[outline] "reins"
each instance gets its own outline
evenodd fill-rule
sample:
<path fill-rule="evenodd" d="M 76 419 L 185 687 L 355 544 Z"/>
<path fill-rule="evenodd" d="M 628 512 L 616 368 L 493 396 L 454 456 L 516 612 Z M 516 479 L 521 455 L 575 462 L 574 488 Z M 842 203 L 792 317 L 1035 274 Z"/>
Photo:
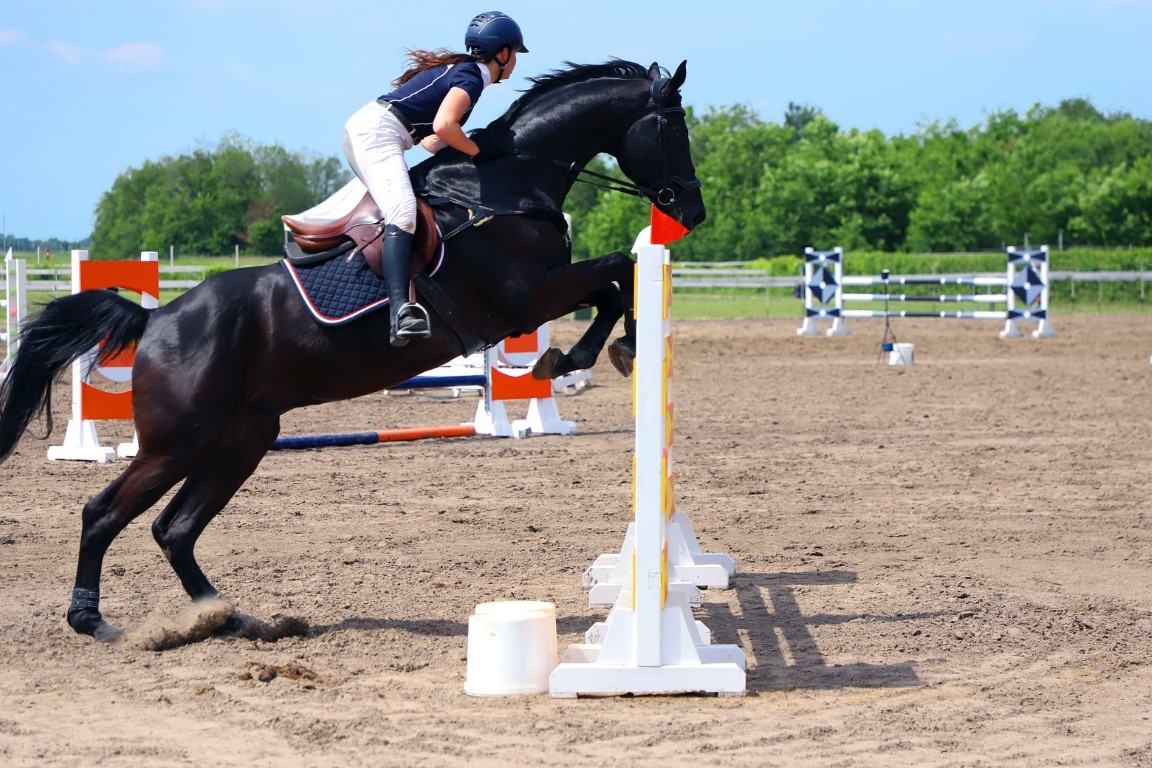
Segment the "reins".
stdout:
<path fill-rule="evenodd" d="M 575 181 L 606 189 L 636 196 L 641 198 L 656 194 L 656 190 L 636 184 L 628 180 L 617 178 L 579 167 L 575 161 L 569 163 L 528 151 L 515 148 L 512 153 L 516 156 L 551 164 L 566 170 L 569 175 L 576 174 Z M 609 184 L 602 184 L 579 176 L 590 176 L 610 182 Z"/>

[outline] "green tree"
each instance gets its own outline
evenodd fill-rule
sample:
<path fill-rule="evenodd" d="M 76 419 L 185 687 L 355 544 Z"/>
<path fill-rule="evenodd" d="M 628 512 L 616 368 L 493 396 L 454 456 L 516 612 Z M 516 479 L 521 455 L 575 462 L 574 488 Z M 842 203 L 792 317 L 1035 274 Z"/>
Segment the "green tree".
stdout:
<path fill-rule="evenodd" d="M 692 235 L 677 245 L 677 259 L 698 261 L 750 260 L 762 256 L 771 244 L 764 220 L 756 209 L 755 200 L 766 169 L 779 165 L 787 154 L 794 137 L 792 131 L 781 126 L 763 122 L 749 107 L 739 106 L 708 110 L 704 115 L 690 123 L 693 155 L 709 218 Z"/>
<path fill-rule="evenodd" d="M 1070 220 L 1070 228 L 1072 236 L 1086 242 L 1098 245 L 1125 245 L 1141 243 L 1152 243 L 1152 157 L 1146 157 L 1131 166 L 1125 163 L 1115 167 L 1081 194 L 1081 211 Z"/>
<path fill-rule="evenodd" d="M 891 250 L 903 245 L 914 200 L 914 187 L 900 174 L 897 154 L 879 132 L 840 132 L 836 125 L 818 114 L 806 127 L 803 138 L 793 144 L 778 166 L 766 169 L 757 198 L 758 215 L 764 218 L 767 233 L 766 244 L 771 255 L 800 253 L 806 245 L 824 249 L 835 245 L 873 250 Z"/>
<path fill-rule="evenodd" d="M 784 126 L 792 131 L 794 141 L 799 141 L 805 138 L 805 131 L 808 125 L 818 117 L 823 117 L 821 110 L 816 107 L 789 102 L 784 118 Z"/>
<path fill-rule="evenodd" d="M 920 192 L 917 203 L 910 216 L 907 244 L 911 251 L 943 252 L 969 250 L 987 246 L 987 226 L 983 218 L 987 203 L 987 181 L 981 173 L 973 177 L 960 178 L 947 185 L 927 187 Z"/>
<path fill-rule="evenodd" d="M 909 136 L 886 137 L 875 131 L 842 130 L 816 107 L 792 101 L 779 123 L 766 122 L 745 104 L 687 112 L 694 161 L 708 213 L 707 221 L 676 247 L 677 259 L 702 261 L 745 260 L 798 253 L 806 246 L 898 251 L 993 249 L 1028 236 L 1031 241 L 1130 245 L 1151 244 L 1148 191 L 1152 150 L 1152 122 L 1121 113 L 1103 114 L 1086 99 L 1069 99 L 1053 107 L 1036 105 L 1022 114 L 1010 109 L 989 113 L 980 125 L 964 129 L 954 121 L 925 123 Z M 98 204 L 93 249 L 99 256 L 129 257 L 143 248 L 162 250 L 173 244 L 185 252 L 228 253 L 236 244 L 248 251 L 278 252 L 283 237 L 279 215 L 306 209 L 331 195 L 351 177 L 339 158 L 288 152 L 278 145 L 261 146 L 231 134 L 214 147 L 146 163 L 119 176 Z M 630 247 L 639 229 L 648 222 L 648 205 L 635 198 L 585 184 L 574 184 L 564 208 L 573 217 L 574 257 L 585 258 Z M 594 171 L 617 173 L 613 160 L 600 156 L 588 166 Z"/>
<path fill-rule="evenodd" d="M 580 221 L 574 220 L 573 226 L 581 255 L 588 257 L 598 257 L 614 251 L 629 251 L 639 232 L 649 221 L 649 207 L 631 195 L 613 193 L 601 195 L 596 205 Z"/>
<path fill-rule="evenodd" d="M 592 246 L 586 236 L 586 227 L 593 212 L 604 196 L 612 193 L 598 185 L 600 181 L 587 176 L 589 182 L 575 181 L 564 202 L 564 210 L 572 219 L 571 235 L 573 239 L 573 260 L 583 260 L 603 255 L 592 250 Z M 596 156 L 585 168 L 590 171 L 606 175 L 617 171 L 607 156 Z"/>
<path fill-rule="evenodd" d="M 249 252 L 272 254 L 280 251 L 283 239 L 280 214 L 302 211 L 324 200 L 351 177 L 338 159 L 285 151 L 280 145 L 260 146 L 230 133 L 214 148 L 201 148 L 187 154 L 144 163 L 142 167 L 120 175 L 98 203 L 93 241 L 94 253 L 122 257 L 143 250 L 166 250 L 170 245 L 185 253 L 224 254 L 239 246 Z"/>
<path fill-rule="evenodd" d="M 163 196 L 162 186 L 167 171 L 162 163 L 145 162 L 143 166 L 120 174 L 114 182 L 110 191 L 101 196 L 96 209 L 96 224 L 93 236 L 92 252 L 107 258 L 133 258 L 142 250 L 146 250 L 144 235 L 149 200 Z"/>

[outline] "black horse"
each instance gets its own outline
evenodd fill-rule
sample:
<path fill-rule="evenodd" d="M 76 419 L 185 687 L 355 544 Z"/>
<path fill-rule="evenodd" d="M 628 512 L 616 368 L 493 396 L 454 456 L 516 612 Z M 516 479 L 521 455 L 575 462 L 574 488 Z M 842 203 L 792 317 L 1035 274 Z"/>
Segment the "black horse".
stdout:
<path fill-rule="evenodd" d="M 14 366 L 0 388 L 0 462 L 10 454 L 29 423 L 44 411 L 51 429 L 50 385 L 73 360 L 103 341 L 103 357 L 136 345 L 132 397 L 140 452 L 123 473 L 84 506 L 75 586 L 67 620 L 74 630 L 105 641 L 120 634 L 99 613 L 99 587 L 104 556 L 116 535 L 178 483 L 184 483 L 151 525 L 153 535 L 186 591 L 195 600 L 219 595 L 196 562 L 193 550 L 200 534 L 254 471 L 278 435 L 281 415 L 291 409 L 378 392 L 468 351 L 465 337 L 490 345 L 510 335 L 529 331 L 582 305 L 595 304 L 597 316 L 568 354 L 552 353 L 542 374 L 593 365 L 620 316 L 625 316 L 625 335 L 613 345 L 625 371 L 634 345 L 631 309 L 633 262 L 623 252 L 573 264 L 560 216 L 563 200 L 585 165 L 598 153 L 612 154 L 631 183 L 620 181 L 689 229 L 704 220 L 705 211 L 691 159 L 679 89 L 686 76 L 683 62 L 672 77 L 659 68 L 615 60 L 602 65 L 575 66 L 534 79 L 534 86 L 483 132 L 483 139 L 506 153 L 480 165 L 448 149 L 412 169 L 415 182 L 430 193 L 509 213 L 462 230 L 447 242 L 447 259 L 434 279 L 453 312 L 432 315 L 433 338 L 400 349 L 388 346 L 388 312 L 378 312 L 347 325 L 329 328 L 313 322 L 282 265 L 233 270 L 213 276 L 158 310 L 146 310 L 111 291 L 87 291 L 51 301 L 23 330 Z M 441 227 L 452 228 L 469 217 L 464 205 L 447 213 Z"/>

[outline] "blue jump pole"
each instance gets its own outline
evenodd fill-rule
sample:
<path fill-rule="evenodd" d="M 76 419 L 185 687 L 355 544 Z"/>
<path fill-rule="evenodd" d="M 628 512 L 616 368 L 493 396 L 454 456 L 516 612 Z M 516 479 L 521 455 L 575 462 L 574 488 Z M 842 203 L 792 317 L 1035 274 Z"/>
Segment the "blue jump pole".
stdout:
<path fill-rule="evenodd" d="M 475 428 L 471 425 L 387 430 L 352 433 L 283 437 L 278 438 L 272 446 L 271 450 L 284 450 L 363 445 L 372 445 L 376 443 L 438 438 L 461 437 L 475 435 Z M 445 388 L 486 387 L 488 382 L 486 376 L 479 374 L 455 374 L 451 375 L 428 375 L 415 377 L 390 387 L 391 391 Z"/>

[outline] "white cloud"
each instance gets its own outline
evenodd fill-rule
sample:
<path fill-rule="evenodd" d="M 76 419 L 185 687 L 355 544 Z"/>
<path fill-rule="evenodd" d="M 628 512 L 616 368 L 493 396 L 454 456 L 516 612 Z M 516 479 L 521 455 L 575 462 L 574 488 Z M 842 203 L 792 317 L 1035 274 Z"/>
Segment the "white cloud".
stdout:
<path fill-rule="evenodd" d="M 71 66 L 75 66 L 85 60 L 99 59 L 126 69 L 137 71 L 143 71 L 155 68 L 167 58 L 165 51 L 156 43 L 125 43 L 115 48 L 103 51 L 93 51 L 71 42 L 59 40 L 54 40 L 43 46 L 45 51 Z M 0 45 L 4 41 L 0 37 Z"/>
<path fill-rule="evenodd" d="M 11 45 L 27 42 L 28 40 L 24 33 L 16 29 L 0 29 L 0 46 Z"/>
<path fill-rule="evenodd" d="M 68 64 L 73 65 L 77 64 L 84 55 L 84 51 L 80 46 L 64 41 L 50 41 L 45 47 L 49 53 L 63 60 Z"/>
<path fill-rule="evenodd" d="M 150 69 L 162 62 L 166 57 L 164 50 L 158 45 L 154 43 L 127 43 L 102 54 L 105 59 L 111 62 L 139 70 Z"/>

